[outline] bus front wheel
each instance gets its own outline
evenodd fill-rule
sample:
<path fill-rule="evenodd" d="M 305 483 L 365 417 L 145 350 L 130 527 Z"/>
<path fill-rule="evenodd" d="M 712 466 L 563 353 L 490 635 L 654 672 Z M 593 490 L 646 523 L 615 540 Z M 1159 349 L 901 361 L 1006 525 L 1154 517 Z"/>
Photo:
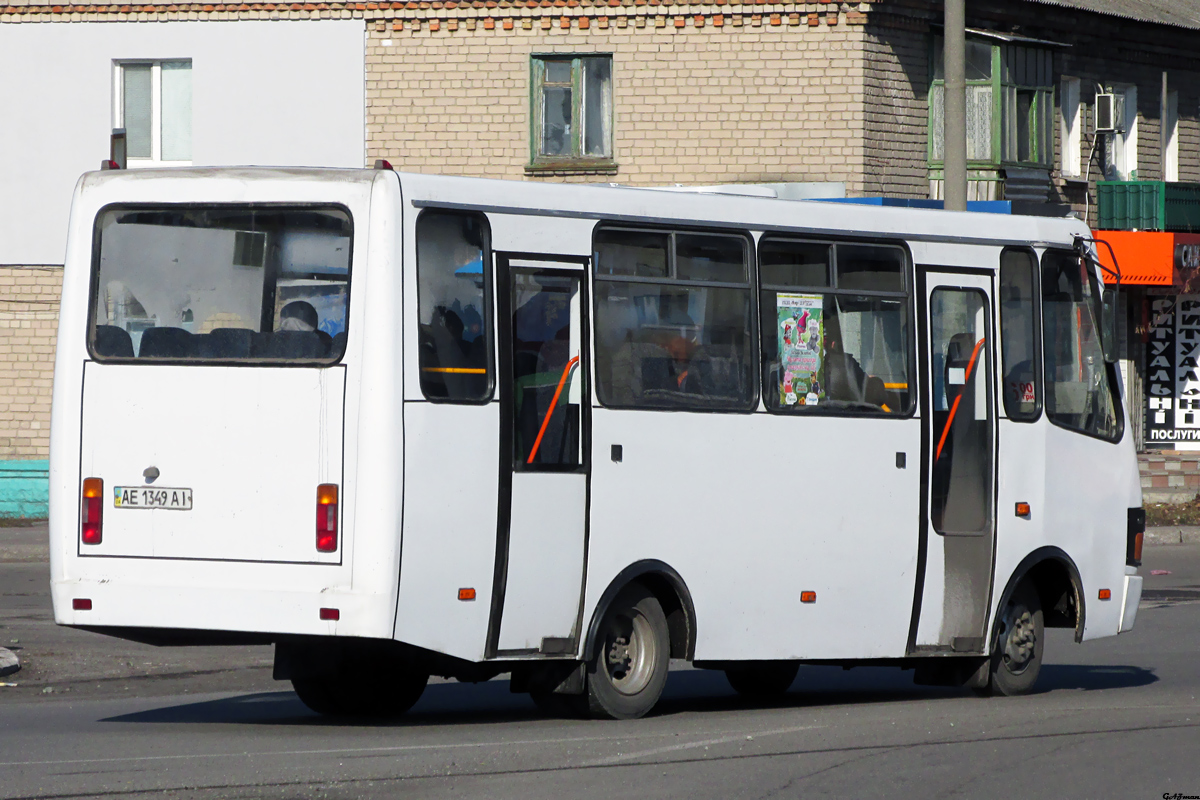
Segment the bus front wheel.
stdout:
<path fill-rule="evenodd" d="M 991 661 L 990 693 L 1008 696 L 1027 694 L 1032 691 L 1038 677 L 1042 661 L 1044 642 L 1043 614 L 1037 593 L 1029 583 L 1023 583 L 1016 590 L 1005 607 L 998 624 L 995 646 Z"/>
<path fill-rule="evenodd" d="M 598 632 L 594 656 L 588 666 L 587 694 L 589 710 L 593 716 L 615 719 L 637 719 L 648 713 L 657 702 L 665 686 L 669 667 L 669 637 L 667 619 L 657 598 L 646 588 L 638 584 L 631 584 L 619 593 L 606 611 Z"/>

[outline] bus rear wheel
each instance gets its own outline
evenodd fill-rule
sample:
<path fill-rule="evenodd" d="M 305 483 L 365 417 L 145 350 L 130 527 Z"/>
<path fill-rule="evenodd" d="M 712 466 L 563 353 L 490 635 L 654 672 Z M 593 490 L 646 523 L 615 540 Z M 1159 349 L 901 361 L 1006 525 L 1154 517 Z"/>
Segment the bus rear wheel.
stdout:
<path fill-rule="evenodd" d="M 795 680 L 798 673 L 799 663 L 792 661 L 770 661 L 766 662 L 752 662 L 725 670 L 725 675 L 732 688 L 741 696 L 749 699 L 762 700 L 775 699 L 785 694 Z"/>
<path fill-rule="evenodd" d="M 992 656 L 990 681 L 985 693 L 1013 696 L 1027 694 L 1032 691 L 1039 675 L 1043 656 L 1044 640 L 1043 614 L 1038 596 L 1030 584 L 1024 582 L 1014 593 L 1005 607 L 998 622 L 995 648 Z"/>
<path fill-rule="evenodd" d="M 293 687 L 302 702 L 311 710 L 322 715 L 379 718 L 388 718 L 402 715 L 418 701 L 428 683 L 429 674 L 405 665 L 385 664 L 366 662 L 342 666 L 337 672 L 314 676 L 292 679 Z"/>
<path fill-rule="evenodd" d="M 669 639 L 667 619 L 657 598 L 646 588 L 638 584 L 631 584 L 619 593 L 606 611 L 598 632 L 594 656 L 588 666 L 587 695 L 589 711 L 593 716 L 614 719 L 635 719 L 644 716 L 655 706 L 665 686 L 669 667 Z"/>

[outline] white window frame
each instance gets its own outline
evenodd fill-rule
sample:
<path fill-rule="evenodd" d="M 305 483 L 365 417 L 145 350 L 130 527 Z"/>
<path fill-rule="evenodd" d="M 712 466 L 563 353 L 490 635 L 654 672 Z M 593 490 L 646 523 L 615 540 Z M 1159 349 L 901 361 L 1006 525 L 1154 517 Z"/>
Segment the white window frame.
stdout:
<path fill-rule="evenodd" d="M 124 128 L 124 93 L 123 70 L 126 65 L 151 65 L 151 157 L 127 157 L 127 168 L 152 167 L 191 166 L 193 160 L 178 160 L 164 161 L 161 156 L 162 144 L 162 63 L 193 63 L 191 58 L 168 58 L 166 59 L 129 59 L 113 60 L 112 67 L 113 128 Z"/>
<path fill-rule="evenodd" d="M 1179 146 L 1178 91 L 1169 91 L 1167 95 L 1167 106 L 1163 113 L 1162 117 L 1167 126 L 1166 149 L 1164 164 L 1164 181 L 1179 181 Z"/>
<path fill-rule="evenodd" d="M 1080 89 L 1081 82 L 1079 78 L 1062 76 L 1060 92 L 1060 110 L 1061 158 L 1060 169 L 1063 177 L 1080 177 L 1082 173 L 1082 121 Z"/>
<path fill-rule="evenodd" d="M 1117 133 L 1113 134 L 1111 143 L 1110 168 L 1114 178 L 1125 181 L 1138 179 L 1138 110 L 1137 87 L 1133 85 L 1114 85 L 1111 91 L 1117 96 L 1120 112 L 1120 127 Z"/>

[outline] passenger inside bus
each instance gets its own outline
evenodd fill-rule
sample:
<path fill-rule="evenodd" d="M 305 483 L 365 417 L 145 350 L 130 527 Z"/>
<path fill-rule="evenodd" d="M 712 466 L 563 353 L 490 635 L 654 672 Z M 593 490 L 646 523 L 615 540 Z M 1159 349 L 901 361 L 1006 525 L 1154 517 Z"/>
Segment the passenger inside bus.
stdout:
<path fill-rule="evenodd" d="M 317 311 L 310 302 L 297 300 L 286 304 L 280 311 L 277 331 L 289 331 L 312 332 L 317 330 L 318 322 Z"/>

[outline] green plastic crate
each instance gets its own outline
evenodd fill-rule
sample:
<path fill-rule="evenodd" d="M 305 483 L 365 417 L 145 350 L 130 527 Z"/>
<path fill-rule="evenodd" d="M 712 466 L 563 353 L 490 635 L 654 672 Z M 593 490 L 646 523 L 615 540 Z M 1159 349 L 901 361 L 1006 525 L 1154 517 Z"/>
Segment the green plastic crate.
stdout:
<path fill-rule="evenodd" d="M 1100 229 L 1119 230 L 1138 230 L 1180 232 L 1200 232 L 1200 184 L 1156 181 L 1097 181 L 1099 225 Z"/>

